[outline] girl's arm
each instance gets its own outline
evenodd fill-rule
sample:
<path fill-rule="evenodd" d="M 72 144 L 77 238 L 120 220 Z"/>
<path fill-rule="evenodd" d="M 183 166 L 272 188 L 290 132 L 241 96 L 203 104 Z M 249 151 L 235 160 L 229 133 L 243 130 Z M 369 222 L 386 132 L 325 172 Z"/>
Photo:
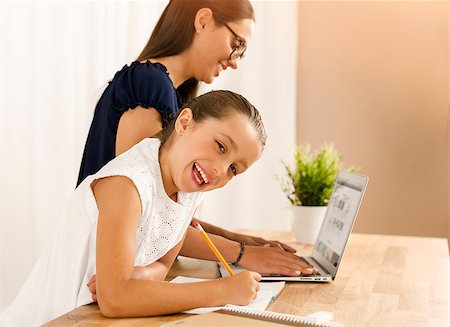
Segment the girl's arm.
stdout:
<path fill-rule="evenodd" d="M 147 280 L 160 281 L 164 281 L 179 252 L 183 242 L 184 238 L 163 257 L 155 262 L 152 263 L 147 266 L 134 266 L 131 278 L 134 279 Z"/>
<path fill-rule="evenodd" d="M 160 281 L 164 280 L 172 265 L 179 252 L 181 245 L 183 241 L 180 241 L 177 245 L 162 258 L 152 263 L 147 266 L 136 266 L 133 268 L 133 272 L 131 276 L 132 279 L 149 280 Z M 96 283 L 96 275 L 94 274 L 91 278 L 87 285 L 90 290 L 92 294 L 92 300 L 97 302 Z M 170 257 L 170 259 L 167 258 Z"/>
<path fill-rule="evenodd" d="M 141 205 L 138 193 L 133 183 L 128 178 L 121 176 L 114 176 L 101 179 L 94 182 L 92 186 L 99 211 L 97 234 L 96 264 L 97 278 L 97 296 L 100 309 L 105 316 L 118 317 L 145 316 L 170 314 L 198 307 L 217 306 L 227 304 L 247 305 L 256 295 L 260 275 L 252 272 L 246 272 L 227 278 L 204 282 L 180 284 L 134 278 L 135 241 L 136 231 L 141 213 Z M 158 261 L 167 268 L 173 261 L 178 249 L 174 248 L 169 255 Z"/>

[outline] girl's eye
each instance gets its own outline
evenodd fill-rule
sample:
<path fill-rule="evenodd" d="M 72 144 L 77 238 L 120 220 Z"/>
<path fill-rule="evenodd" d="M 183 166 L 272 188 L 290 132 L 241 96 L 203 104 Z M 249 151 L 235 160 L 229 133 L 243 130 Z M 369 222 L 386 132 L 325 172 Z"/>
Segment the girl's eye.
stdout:
<path fill-rule="evenodd" d="M 233 174 L 236 175 L 237 174 L 237 170 L 235 165 L 233 164 L 229 166 L 231 167 L 230 168 Z"/>
<path fill-rule="evenodd" d="M 223 144 L 218 141 L 216 141 L 217 144 L 220 151 L 223 153 L 225 152 L 225 148 Z"/>

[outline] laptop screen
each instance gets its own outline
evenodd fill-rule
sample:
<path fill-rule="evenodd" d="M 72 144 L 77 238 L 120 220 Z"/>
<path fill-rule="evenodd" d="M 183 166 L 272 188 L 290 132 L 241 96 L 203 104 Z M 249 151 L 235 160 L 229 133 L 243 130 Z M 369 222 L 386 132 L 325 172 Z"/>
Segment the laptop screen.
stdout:
<path fill-rule="evenodd" d="M 335 275 L 343 254 L 350 234 L 352 230 L 364 193 L 368 178 L 362 175 L 341 171 L 337 176 L 333 192 L 332 193 L 321 229 L 313 251 L 313 257 L 334 276 Z"/>

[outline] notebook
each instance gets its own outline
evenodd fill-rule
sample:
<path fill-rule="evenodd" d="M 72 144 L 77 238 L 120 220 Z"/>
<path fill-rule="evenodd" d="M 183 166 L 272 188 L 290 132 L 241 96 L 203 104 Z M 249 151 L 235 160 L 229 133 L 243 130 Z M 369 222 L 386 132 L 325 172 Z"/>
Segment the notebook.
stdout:
<path fill-rule="evenodd" d="M 232 305 L 227 305 L 222 310 L 205 314 L 195 316 L 191 316 L 187 318 L 166 323 L 161 326 L 164 327 L 208 327 L 212 326 L 217 327 L 241 326 L 250 327 L 256 326 L 261 327 L 274 327 L 297 326 L 301 326 L 332 327 L 340 327 L 344 325 L 332 322 L 319 322 L 306 317 L 261 310 L 248 309 Z"/>
<path fill-rule="evenodd" d="M 257 294 L 256 298 L 252 300 L 250 304 L 246 306 L 237 306 L 239 307 L 249 309 L 262 310 L 266 309 L 269 304 L 276 298 L 285 286 L 285 282 L 284 281 L 280 282 L 276 282 L 260 283 L 260 289 Z M 222 306 L 218 307 L 209 307 L 192 309 L 192 310 L 183 311 L 184 313 L 197 314 L 201 314 L 215 311 L 225 308 Z M 178 276 L 169 282 L 174 283 L 184 283 L 204 281 L 208 279 L 195 278 L 180 276 Z"/>
<path fill-rule="evenodd" d="M 343 255 L 360 207 L 368 181 L 368 177 L 360 174 L 352 173 L 345 171 L 340 171 L 336 179 L 331 197 L 330 198 L 324 220 L 317 239 L 313 248 L 311 256 L 300 257 L 313 266 L 317 268 L 318 272 L 312 275 L 302 275 L 295 277 L 280 275 L 262 275 L 262 281 L 299 281 L 328 282 L 335 279 Z M 229 276 L 228 271 L 219 263 L 220 274 L 224 277 Z M 231 266 L 234 272 L 239 273 L 245 269 Z"/>

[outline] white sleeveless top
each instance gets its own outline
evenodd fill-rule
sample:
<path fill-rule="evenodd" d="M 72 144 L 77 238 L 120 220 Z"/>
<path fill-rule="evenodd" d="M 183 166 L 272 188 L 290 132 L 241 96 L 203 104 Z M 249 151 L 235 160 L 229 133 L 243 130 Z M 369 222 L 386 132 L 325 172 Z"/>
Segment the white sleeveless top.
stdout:
<path fill-rule="evenodd" d="M 158 158 L 160 142 L 158 139 L 145 139 L 128 151 L 113 159 L 97 173 L 86 178 L 75 191 L 58 226 L 55 241 L 46 248 L 14 301 L 0 316 L 0 326 L 35 326 L 40 325 L 78 307 L 92 302 L 91 294 L 86 284 L 95 273 L 96 259 L 96 239 L 98 210 L 91 186 L 94 180 L 110 176 L 126 176 L 133 182 L 137 189 L 141 200 L 142 212 L 136 234 L 136 247 L 135 266 L 145 266 L 161 258 L 181 240 L 202 198 L 202 193 L 178 193 L 178 202 L 174 202 L 164 191 Z"/>

